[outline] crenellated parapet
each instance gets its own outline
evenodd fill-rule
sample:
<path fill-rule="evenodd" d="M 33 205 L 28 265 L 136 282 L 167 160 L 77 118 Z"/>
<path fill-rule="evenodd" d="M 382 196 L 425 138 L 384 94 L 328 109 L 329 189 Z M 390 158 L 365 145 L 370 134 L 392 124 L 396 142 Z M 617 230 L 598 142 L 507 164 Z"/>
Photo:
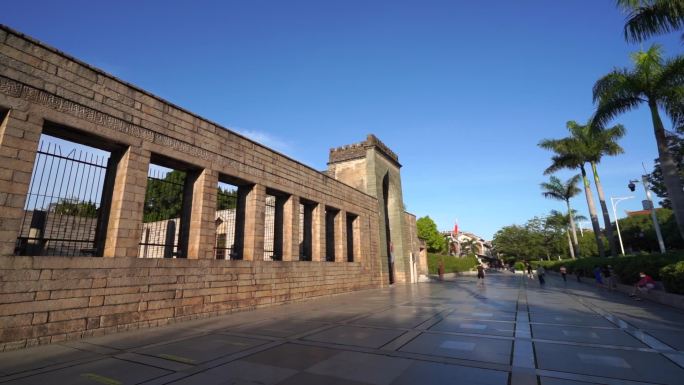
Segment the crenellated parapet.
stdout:
<path fill-rule="evenodd" d="M 330 149 L 329 164 L 341 162 L 365 157 L 367 149 L 374 148 L 386 158 L 400 167 L 397 154 L 395 153 L 386 145 L 373 134 L 369 134 L 365 141 L 346 145 Z"/>

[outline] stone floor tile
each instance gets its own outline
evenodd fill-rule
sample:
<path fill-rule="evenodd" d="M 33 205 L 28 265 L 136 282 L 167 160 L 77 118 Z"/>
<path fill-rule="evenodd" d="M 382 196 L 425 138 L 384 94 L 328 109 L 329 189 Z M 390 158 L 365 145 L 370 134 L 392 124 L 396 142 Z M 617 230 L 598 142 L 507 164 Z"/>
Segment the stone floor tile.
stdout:
<path fill-rule="evenodd" d="M 314 341 L 324 342 L 343 345 L 348 345 L 375 348 L 379 348 L 405 333 L 404 331 L 396 330 L 374 328 L 342 325 L 306 337 L 303 339 Z"/>
<path fill-rule="evenodd" d="M 511 359 L 512 342 L 511 340 L 480 337 L 462 336 L 424 333 L 400 349 L 402 351 L 446 357 L 503 364 L 509 364 Z"/>
<path fill-rule="evenodd" d="M 426 362 L 415 362 L 396 379 L 391 385 L 439 385 L 459 383 L 473 385 L 506 385 L 508 382 L 508 373 L 506 372 L 452 365 Z"/>
<path fill-rule="evenodd" d="M 596 328 L 555 325 L 531 324 L 533 338 L 538 339 L 552 340 L 583 343 L 647 348 L 647 346 L 627 333 L 619 329 L 614 329 Z"/>
<path fill-rule="evenodd" d="M 203 331 L 185 328 L 173 327 L 163 327 L 159 328 L 145 328 L 123 333 L 117 333 L 91 338 L 84 340 L 88 343 L 122 350 L 136 348 L 149 345 L 168 342 L 182 338 L 201 334 Z"/>
<path fill-rule="evenodd" d="M 453 317 L 449 317 L 430 327 L 430 331 L 456 332 L 460 333 L 481 334 L 501 336 L 513 336 L 515 324 L 510 322 L 489 321 L 457 318 Z"/>
<path fill-rule="evenodd" d="M 668 330 L 658 330 L 653 329 L 649 330 L 644 330 L 649 334 L 677 350 L 684 351 L 684 331 Z"/>
<path fill-rule="evenodd" d="M 7 375 L 47 367 L 53 365 L 75 361 L 89 358 L 95 355 L 92 353 L 64 346 L 53 344 L 2 353 L 0 361 L 0 374 Z"/>
<path fill-rule="evenodd" d="M 352 381 L 363 382 L 376 385 L 388 385 L 413 363 L 411 360 L 380 355 L 346 351 L 320 362 L 306 370 L 306 372 L 316 374 L 334 377 Z"/>
<path fill-rule="evenodd" d="M 272 385 L 279 384 L 286 379 L 296 375 L 298 371 L 270 365 L 266 365 L 240 360 L 219 366 L 172 383 L 175 385 L 214 385 L 237 384 L 249 384 Z"/>
<path fill-rule="evenodd" d="M 231 327 L 221 330 L 224 332 L 238 332 L 257 335 L 261 336 L 285 338 L 294 335 L 299 334 L 324 326 L 324 323 L 306 321 L 299 319 L 277 319 L 260 322 L 245 324 L 235 327 Z"/>
<path fill-rule="evenodd" d="M 665 384 L 680 384 L 684 374 L 684 370 L 659 354 L 648 352 L 563 345 L 562 349 L 558 344 L 534 342 L 538 366 L 543 369 L 628 380 L 660 383 Z"/>
<path fill-rule="evenodd" d="M 15 382 L 10 382 L 7 384 L 38 385 L 82 385 L 105 384 L 136 384 L 172 373 L 173 372 L 153 367 L 112 358 L 106 358 L 101 360 L 64 368 L 48 372 L 25 378 Z"/>
<path fill-rule="evenodd" d="M 341 350 L 287 343 L 249 356 L 243 359 L 244 361 L 268 365 L 297 370 L 299 371 L 304 370 L 322 361 L 339 354 Z"/>
<path fill-rule="evenodd" d="M 268 341 L 262 340 L 217 334 L 215 335 L 208 335 L 186 339 L 172 343 L 145 348 L 136 351 L 136 353 L 148 355 L 188 364 L 194 365 L 213 360 L 222 357 L 266 343 Z"/>

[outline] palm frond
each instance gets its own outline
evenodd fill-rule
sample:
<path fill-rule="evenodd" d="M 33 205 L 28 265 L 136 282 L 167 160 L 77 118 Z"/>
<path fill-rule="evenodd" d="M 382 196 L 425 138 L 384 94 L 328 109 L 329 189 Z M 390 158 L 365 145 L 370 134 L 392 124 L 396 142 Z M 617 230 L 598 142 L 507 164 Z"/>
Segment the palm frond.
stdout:
<path fill-rule="evenodd" d="M 607 100 L 602 100 L 599 104 L 592 118 L 593 121 L 600 125 L 605 125 L 612 120 L 623 113 L 630 111 L 638 107 L 644 100 L 638 97 L 633 96 L 633 97 L 618 98 Z"/>
<path fill-rule="evenodd" d="M 633 0 L 622 0 L 617 3 L 625 9 L 631 10 L 627 17 L 624 29 L 625 40 L 632 42 L 640 42 L 648 39 L 656 35 L 668 33 L 681 29 L 684 25 L 684 1 L 680 0 L 655 0 L 648 2 Z"/>

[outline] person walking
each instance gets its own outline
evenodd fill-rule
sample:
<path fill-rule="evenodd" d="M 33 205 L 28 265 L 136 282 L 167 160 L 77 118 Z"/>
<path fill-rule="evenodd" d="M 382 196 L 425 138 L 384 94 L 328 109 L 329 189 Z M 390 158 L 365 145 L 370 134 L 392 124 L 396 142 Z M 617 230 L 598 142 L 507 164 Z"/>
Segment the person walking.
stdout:
<path fill-rule="evenodd" d="M 562 265 L 559 270 L 560 270 L 561 275 L 564 282 L 567 282 L 567 267 L 566 269 L 565 265 Z"/>
<path fill-rule="evenodd" d="M 543 266 L 540 264 L 537 269 L 536 273 L 541 287 L 545 285 L 545 274 L 546 272 Z"/>
<path fill-rule="evenodd" d="M 596 284 L 598 288 L 602 288 L 603 286 L 603 281 L 600 267 L 597 265 L 595 265 L 593 271 L 594 276 Z"/>
<path fill-rule="evenodd" d="M 485 272 L 485 268 L 482 263 L 477 266 L 477 273 L 478 285 L 483 284 L 484 284 Z"/>
<path fill-rule="evenodd" d="M 526 268 L 527 270 L 527 274 L 528 278 L 533 279 L 533 270 L 530 262 L 529 261 L 525 261 Z"/>
<path fill-rule="evenodd" d="M 609 291 L 613 291 L 615 288 L 615 277 L 612 266 L 610 265 L 605 265 L 602 269 L 602 273 L 604 278 L 605 278 L 605 283 Z"/>
<path fill-rule="evenodd" d="M 581 279 L 582 275 L 584 274 L 584 270 L 582 268 L 578 268 L 574 270 L 574 271 L 576 278 L 577 282 L 582 282 Z"/>

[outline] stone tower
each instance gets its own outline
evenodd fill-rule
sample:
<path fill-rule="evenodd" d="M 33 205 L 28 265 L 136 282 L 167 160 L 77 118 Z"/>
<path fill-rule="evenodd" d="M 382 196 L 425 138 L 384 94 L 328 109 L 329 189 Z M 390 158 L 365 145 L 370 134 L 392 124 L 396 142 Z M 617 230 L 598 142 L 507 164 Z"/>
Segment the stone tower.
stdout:
<path fill-rule="evenodd" d="M 403 201 L 400 171 L 401 165 L 398 160 L 398 156 L 376 137 L 370 133 L 365 141 L 329 150 L 328 175 L 372 196 L 377 198 L 380 221 L 378 239 L 383 271 L 387 271 L 386 283 L 407 282 L 410 278 L 411 260 L 410 256 L 412 245 L 408 236 L 406 218 Z"/>

